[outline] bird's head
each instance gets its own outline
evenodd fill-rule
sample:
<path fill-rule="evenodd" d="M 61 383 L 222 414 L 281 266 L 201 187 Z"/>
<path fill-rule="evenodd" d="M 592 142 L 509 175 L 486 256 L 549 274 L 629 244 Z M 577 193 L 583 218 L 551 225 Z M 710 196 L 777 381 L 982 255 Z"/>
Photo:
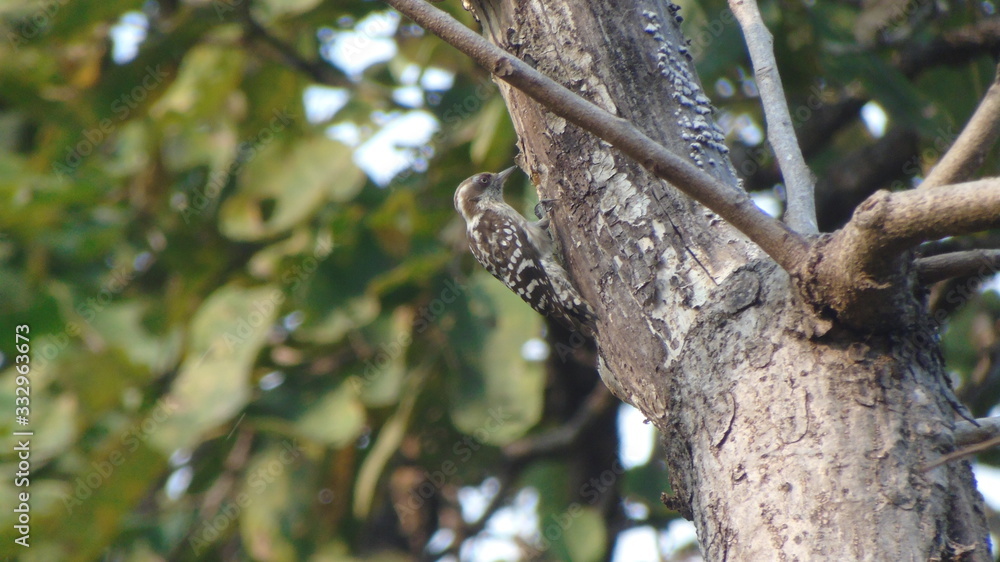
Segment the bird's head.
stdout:
<path fill-rule="evenodd" d="M 457 211 L 465 217 L 471 216 L 473 207 L 480 201 L 484 199 L 491 199 L 503 202 L 503 189 L 505 181 L 517 168 L 513 166 L 498 173 L 480 173 L 472 176 L 461 183 L 456 190 L 454 197 L 454 204 Z"/>

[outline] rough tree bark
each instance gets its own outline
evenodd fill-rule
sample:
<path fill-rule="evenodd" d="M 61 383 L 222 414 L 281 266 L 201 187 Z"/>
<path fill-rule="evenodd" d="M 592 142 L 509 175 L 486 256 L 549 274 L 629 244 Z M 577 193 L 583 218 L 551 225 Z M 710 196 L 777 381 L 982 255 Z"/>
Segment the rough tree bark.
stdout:
<path fill-rule="evenodd" d="M 600 139 L 546 110 L 522 92 L 499 82 L 519 137 L 520 166 L 529 173 L 542 198 L 554 200 L 551 211 L 554 234 L 576 284 L 598 311 L 602 378 L 619 398 L 638 407 L 663 434 L 676 508 L 694 521 L 707 560 L 988 560 L 988 535 L 981 500 L 967 461 L 953 461 L 925 471 L 923 467 L 955 449 L 956 408 L 947 385 L 934 325 L 918 295 L 913 268 L 888 263 L 887 283 L 863 278 L 858 299 L 878 297 L 893 313 L 865 330 L 865 314 L 836 318 L 814 309 L 819 293 L 838 289 L 796 282 L 803 276 L 839 265 L 816 253 L 791 276 L 732 226 Z M 701 167 L 720 182 L 735 187 L 739 184 L 675 20 L 674 6 L 654 0 L 587 2 L 564 0 L 473 0 L 469 3 L 488 40 L 605 110 L 634 124 L 652 139 Z M 858 310 L 857 303 L 834 304 L 835 311 Z"/>

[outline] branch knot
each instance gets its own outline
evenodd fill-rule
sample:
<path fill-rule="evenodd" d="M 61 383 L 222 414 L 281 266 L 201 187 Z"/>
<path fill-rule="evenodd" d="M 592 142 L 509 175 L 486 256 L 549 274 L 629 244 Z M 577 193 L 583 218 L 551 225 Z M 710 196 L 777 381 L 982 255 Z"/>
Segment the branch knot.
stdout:
<path fill-rule="evenodd" d="M 884 224 L 891 206 L 891 193 L 886 190 L 879 190 L 873 194 L 859 205 L 853 214 L 852 220 L 858 228 L 862 228 L 867 230 L 879 228 Z"/>

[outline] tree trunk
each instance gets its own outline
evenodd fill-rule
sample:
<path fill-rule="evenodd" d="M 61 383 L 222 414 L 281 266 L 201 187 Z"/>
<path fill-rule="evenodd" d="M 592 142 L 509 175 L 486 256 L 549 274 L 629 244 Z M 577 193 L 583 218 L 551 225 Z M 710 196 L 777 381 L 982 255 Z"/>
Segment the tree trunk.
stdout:
<path fill-rule="evenodd" d="M 787 274 L 739 232 L 605 143 L 550 113 L 501 81 L 500 86 L 518 133 L 523 168 L 529 171 L 542 199 L 551 199 L 552 228 L 569 271 L 601 319 L 598 340 L 605 382 L 619 398 L 636 406 L 664 435 L 675 507 L 693 519 L 707 560 L 988 560 L 988 534 L 981 500 L 967 461 L 955 461 L 924 472 L 922 466 L 953 450 L 955 411 L 944 373 L 934 326 L 915 295 L 902 295 L 899 327 L 879 333 L 857 333 L 837 326 L 819 331 L 814 313 L 804 307 Z M 473 0 L 473 9 L 490 40 L 609 112 L 629 121 L 675 153 L 686 156 L 721 181 L 736 186 L 737 179 L 669 4 L 654 1 L 616 2 Z"/>

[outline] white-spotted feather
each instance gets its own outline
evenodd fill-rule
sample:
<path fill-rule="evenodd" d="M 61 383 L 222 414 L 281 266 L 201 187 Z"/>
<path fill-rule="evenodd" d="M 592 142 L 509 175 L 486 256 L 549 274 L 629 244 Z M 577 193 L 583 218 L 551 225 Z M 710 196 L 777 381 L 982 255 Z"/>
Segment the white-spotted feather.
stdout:
<path fill-rule="evenodd" d="M 548 219 L 530 223 L 503 200 L 503 184 L 515 167 L 498 174 L 482 173 L 471 177 L 460 184 L 454 196 L 455 207 L 466 221 L 470 248 L 474 256 L 487 270 L 541 314 L 556 319 L 571 328 L 580 327 L 592 333 L 595 320 L 594 313 L 572 285 L 565 270 L 555 259 L 552 240 L 544 227 Z"/>

